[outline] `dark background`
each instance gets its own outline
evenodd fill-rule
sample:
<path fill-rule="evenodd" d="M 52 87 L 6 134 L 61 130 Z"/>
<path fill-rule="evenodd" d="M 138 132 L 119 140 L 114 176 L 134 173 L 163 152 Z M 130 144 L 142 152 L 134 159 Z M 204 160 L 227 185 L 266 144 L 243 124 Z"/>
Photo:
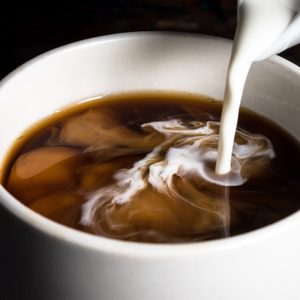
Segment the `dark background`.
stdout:
<path fill-rule="evenodd" d="M 0 79 L 19 65 L 39 54 L 64 44 L 79 40 L 101 35 L 121 32 L 151 30 L 163 30 L 196 32 L 229 38 L 233 39 L 236 22 L 236 0 L 89 0 L 85 1 L 62 1 L 58 2 L 40 1 L 33 6 L 29 1 L 12 1 L 1 7 L 0 16 L 1 40 L 1 50 Z M 300 64 L 300 53 L 299 48 L 288 51 L 284 56 Z"/>
<path fill-rule="evenodd" d="M 89 0 L 85 1 L 61 1 L 57 4 L 49 1 L 39 1 L 34 7 L 27 1 L 14 2 L 2 8 L 0 14 L 0 25 L 2 30 L 0 77 L 1 78 L 14 68 L 35 56 L 53 48 L 75 41 L 105 34 L 132 31 L 155 30 L 173 30 L 198 32 L 232 38 L 234 34 L 236 11 L 236 1 L 228 0 Z"/>
<path fill-rule="evenodd" d="M 102 0 L 68 1 L 53 2 L 44 0 L 34 5 L 29 1 L 21 1 L 1 2 L 0 13 L 0 78 L 2 78 L 19 65 L 44 52 L 62 45 L 79 40 L 106 34 L 133 31 L 156 30 L 183 31 L 202 33 L 233 39 L 236 23 L 236 0 Z M 30 288 L 24 285 L 24 278 L 32 265 L 27 256 L 22 250 L 24 243 L 20 237 L 18 245 L 12 233 L 13 229 L 8 217 L 0 206 L 0 300 L 11 299 L 23 300 L 28 299 L 43 299 L 38 296 L 34 297 L 25 292 Z M 283 53 L 284 57 L 300 65 L 300 47 L 298 46 Z M 12 257 L 20 257 L 16 265 L 8 265 L 7 261 L 12 261 Z M 36 282 L 26 281 L 31 283 L 34 291 Z M 34 245 L 30 244 L 27 248 L 31 249 Z M 38 257 L 31 256 L 34 261 Z M 25 243 L 32 243 L 32 241 L 25 241 Z M 4 246 L 2 240 L 6 241 Z"/>

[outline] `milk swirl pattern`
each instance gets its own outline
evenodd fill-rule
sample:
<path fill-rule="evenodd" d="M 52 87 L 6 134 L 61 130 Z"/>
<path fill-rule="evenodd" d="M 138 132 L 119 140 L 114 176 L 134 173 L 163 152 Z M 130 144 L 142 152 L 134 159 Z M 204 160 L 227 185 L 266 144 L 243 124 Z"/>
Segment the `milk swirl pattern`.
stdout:
<path fill-rule="evenodd" d="M 61 117 L 50 120 L 30 134 L 25 134 L 26 140 L 22 148 L 17 148 L 5 184 L 10 192 L 35 211 L 57 222 L 90 233 L 117 239 L 144 242 L 164 243 L 191 242 L 228 237 L 268 225 L 299 209 L 298 191 L 299 175 L 292 170 L 299 164 L 298 147 L 288 136 L 266 120 L 245 109 L 241 109 L 241 120 L 235 136 L 231 160 L 231 172 L 222 175 L 216 174 L 214 170 L 217 158 L 220 124 L 221 102 L 202 96 L 172 93 L 149 92 L 108 96 L 100 101 L 87 102 L 61 113 Z"/>
<path fill-rule="evenodd" d="M 97 233 L 97 225 L 103 221 L 99 216 L 107 209 L 111 209 L 111 205 L 122 205 L 132 199 L 144 190 L 151 189 L 170 198 L 186 202 L 207 214 L 211 214 L 220 221 L 213 225 L 225 229 L 229 226 L 229 211 L 228 203 L 221 198 L 208 196 L 196 187 L 204 185 L 208 185 L 235 186 L 242 185 L 251 174 L 251 166 L 255 160 L 259 160 L 260 164 L 254 167 L 256 173 L 275 156 L 270 140 L 261 135 L 253 135 L 248 132 L 238 130 L 236 134 L 236 141 L 233 148 L 231 173 L 224 175 L 217 175 L 212 168 L 215 164 L 217 156 L 217 151 L 219 123 L 210 121 L 205 123 L 199 121 L 189 122 L 183 122 L 178 119 L 165 121 L 146 123 L 141 126 L 146 131 L 155 131 L 164 135 L 164 140 L 142 159 L 136 162 L 131 169 L 123 169 L 114 174 L 115 183 L 109 186 L 104 187 L 93 193 L 83 207 L 81 223 L 87 226 L 92 226 Z M 192 184 L 196 181 L 198 186 Z"/>

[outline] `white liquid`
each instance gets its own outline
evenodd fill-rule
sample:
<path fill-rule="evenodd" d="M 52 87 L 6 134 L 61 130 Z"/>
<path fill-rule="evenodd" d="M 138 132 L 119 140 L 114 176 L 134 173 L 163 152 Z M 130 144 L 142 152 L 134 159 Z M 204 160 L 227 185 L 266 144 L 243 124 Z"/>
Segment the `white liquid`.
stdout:
<path fill-rule="evenodd" d="M 216 174 L 226 174 L 231 170 L 232 166 L 231 158 L 238 118 L 239 110 L 246 78 L 252 63 L 270 49 L 280 36 L 286 29 L 295 15 L 294 11 L 288 7 L 286 2 L 292 2 L 285 0 L 246 0 L 240 1 L 239 14 L 239 22 L 232 51 L 231 58 L 228 70 L 224 101 L 221 119 L 220 135 L 216 168 Z"/>
<path fill-rule="evenodd" d="M 104 187 L 94 192 L 84 206 L 81 221 L 85 225 L 93 224 L 96 213 L 103 203 L 107 201 L 121 205 L 131 200 L 141 191 L 149 187 L 172 198 L 179 199 L 186 201 L 200 209 L 207 212 L 209 208 L 205 207 L 205 203 L 196 205 L 185 198 L 174 184 L 174 178 L 180 178 L 183 184 L 191 182 L 194 177 L 199 184 L 204 183 L 207 189 L 207 183 L 223 186 L 237 186 L 243 184 L 251 174 L 258 171 L 275 156 L 271 143 L 267 138 L 261 135 L 255 135 L 242 131 L 236 131 L 241 143 L 234 143 L 233 152 L 233 161 L 231 172 L 225 175 L 217 175 L 212 168 L 217 158 L 217 152 L 219 123 L 210 121 L 205 124 L 198 121 L 191 122 L 188 126 L 175 118 L 174 120 L 160 121 L 153 122 L 142 125 L 143 129 L 157 131 L 165 136 L 164 141 L 158 145 L 142 159 L 136 162 L 132 168 L 121 170 L 114 174 L 115 183 Z M 212 210 L 208 212 L 215 214 L 220 218 L 222 227 L 227 228 L 229 217 L 229 207 L 222 205 L 219 210 Z"/>

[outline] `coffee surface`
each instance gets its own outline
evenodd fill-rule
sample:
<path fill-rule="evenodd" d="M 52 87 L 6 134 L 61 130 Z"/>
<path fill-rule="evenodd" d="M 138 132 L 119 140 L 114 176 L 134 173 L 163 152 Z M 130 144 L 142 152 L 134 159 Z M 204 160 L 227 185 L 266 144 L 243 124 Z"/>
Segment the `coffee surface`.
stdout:
<path fill-rule="evenodd" d="M 206 97 L 179 93 L 145 92 L 109 96 L 75 105 L 52 116 L 25 133 L 12 150 L 8 159 L 5 175 L 2 180 L 6 188 L 23 203 L 42 215 L 67 226 L 98 235 L 123 240 L 160 243 L 191 242 L 221 238 L 251 231 L 280 220 L 299 209 L 300 176 L 298 170 L 300 166 L 299 145 L 288 134 L 271 122 L 245 109 L 241 109 L 238 129 L 236 133 L 232 157 L 231 173 L 218 176 L 214 171 L 216 161 L 219 135 L 219 122 L 222 103 Z"/>

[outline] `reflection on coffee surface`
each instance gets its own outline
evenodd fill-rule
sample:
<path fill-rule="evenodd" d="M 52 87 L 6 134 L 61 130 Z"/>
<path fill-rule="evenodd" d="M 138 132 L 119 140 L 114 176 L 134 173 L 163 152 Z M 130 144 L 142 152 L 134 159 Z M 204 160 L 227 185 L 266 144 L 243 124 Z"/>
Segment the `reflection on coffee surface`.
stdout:
<path fill-rule="evenodd" d="M 298 144 L 285 132 L 269 121 L 245 109 L 241 110 L 239 124 L 234 143 L 231 172 L 226 175 L 217 175 L 214 171 L 217 155 L 219 123 L 221 103 L 207 97 L 176 93 L 146 92 L 110 96 L 76 105 L 49 118 L 24 134 L 20 142 L 12 150 L 3 182 L 7 189 L 22 202 L 35 211 L 59 223 L 87 232 L 111 238 L 133 241 L 161 243 L 191 242 L 221 238 L 247 232 L 268 225 L 298 210 L 300 206 L 299 170 L 300 164 Z"/>

